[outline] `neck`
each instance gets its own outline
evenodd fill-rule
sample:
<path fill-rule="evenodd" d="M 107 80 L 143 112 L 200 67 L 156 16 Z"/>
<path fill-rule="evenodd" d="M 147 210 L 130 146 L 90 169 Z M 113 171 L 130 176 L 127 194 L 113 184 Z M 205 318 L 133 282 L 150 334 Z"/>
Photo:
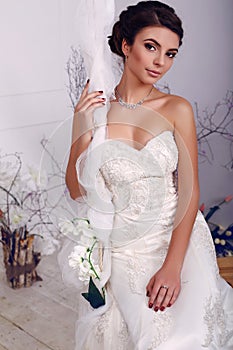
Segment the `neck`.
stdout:
<path fill-rule="evenodd" d="M 153 86 L 152 84 L 144 84 L 141 82 L 130 77 L 130 78 L 125 74 L 123 74 L 121 79 L 117 87 L 117 89 L 119 92 L 121 97 L 125 102 L 130 103 L 136 103 L 140 100 L 144 98 L 151 90 Z"/>

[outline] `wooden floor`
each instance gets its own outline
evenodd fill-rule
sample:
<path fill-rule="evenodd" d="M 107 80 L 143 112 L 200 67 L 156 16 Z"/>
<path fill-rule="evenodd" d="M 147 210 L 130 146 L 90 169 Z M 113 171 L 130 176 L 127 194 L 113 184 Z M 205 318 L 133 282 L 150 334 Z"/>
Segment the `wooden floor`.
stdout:
<path fill-rule="evenodd" d="M 0 253 L 0 350 L 74 350 L 74 330 L 77 306 L 76 302 L 75 291 L 71 290 L 64 286 L 56 259 L 56 254 L 47 257 L 43 257 L 37 269 L 38 273 L 43 279 L 43 281 L 34 283 L 32 287 L 13 290 L 7 285 L 2 260 L 2 253 Z"/>
<path fill-rule="evenodd" d="M 2 251 L 0 248 L 0 350 L 74 350 L 74 330 L 77 306 L 75 291 L 67 288 L 63 283 L 57 262 L 56 254 L 47 257 L 43 257 L 37 269 L 38 273 L 43 279 L 43 281 L 34 283 L 32 287 L 14 290 L 7 285 L 5 275 L 2 259 Z"/>

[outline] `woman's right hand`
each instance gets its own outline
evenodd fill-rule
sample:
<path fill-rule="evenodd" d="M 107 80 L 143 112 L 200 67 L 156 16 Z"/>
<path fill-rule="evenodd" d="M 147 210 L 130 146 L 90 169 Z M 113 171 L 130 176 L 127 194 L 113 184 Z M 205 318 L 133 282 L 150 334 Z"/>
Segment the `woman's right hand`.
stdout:
<path fill-rule="evenodd" d="M 90 93 L 88 92 L 89 84 L 89 79 L 86 84 L 78 102 L 75 108 L 73 120 L 72 137 L 72 142 L 69 159 L 66 172 L 66 183 L 70 193 L 71 198 L 75 199 L 80 196 L 84 193 L 84 191 L 79 184 L 77 175 L 76 170 L 76 162 L 79 156 L 88 146 L 90 142 L 92 137 L 93 123 L 93 112 L 96 108 L 101 107 L 105 104 L 105 98 L 100 98 L 104 91 L 95 91 Z"/>
<path fill-rule="evenodd" d="M 74 115 L 73 123 L 72 142 L 73 143 L 82 138 L 86 139 L 91 136 L 94 125 L 93 122 L 93 113 L 96 108 L 103 107 L 103 104 L 105 104 L 105 98 L 100 97 L 103 93 L 103 91 L 98 91 L 88 92 L 90 82 L 88 80 L 85 86 L 78 102 L 75 108 Z"/>
<path fill-rule="evenodd" d="M 90 80 L 88 79 L 86 84 L 80 97 L 79 101 L 76 106 L 75 109 L 75 113 L 79 112 L 83 112 L 88 110 L 92 111 L 96 108 L 98 107 L 102 107 L 105 103 L 105 98 L 103 98 L 99 97 L 103 94 L 103 91 L 94 91 L 90 93 L 88 91 Z"/>

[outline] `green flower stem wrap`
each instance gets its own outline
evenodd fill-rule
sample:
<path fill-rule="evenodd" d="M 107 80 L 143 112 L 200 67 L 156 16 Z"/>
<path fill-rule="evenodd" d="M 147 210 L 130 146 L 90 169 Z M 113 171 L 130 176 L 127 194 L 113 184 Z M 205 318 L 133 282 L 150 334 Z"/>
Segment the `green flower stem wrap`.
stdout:
<path fill-rule="evenodd" d="M 105 295 L 104 288 L 102 288 L 102 291 L 103 295 L 101 294 L 99 290 L 94 283 L 94 282 L 91 276 L 90 278 L 89 285 L 87 293 L 82 293 L 82 295 L 90 304 L 93 308 L 98 308 L 101 306 L 105 305 Z M 97 240 L 96 238 L 90 249 L 89 248 L 88 261 L 90 265 L 91 269 L 94 273 L 97 279 L 100 280 L 100 278 L 95 269 L 92 263 L 91 259 L 91 255 L 95 246 L 97 242 Z"/>
<path fill-rule="evenodd" d="M 100 280 L 100 278 L 95 269 L 91 261 L 91 255 L 93 251 L 95 244 L 96 246 L 97 240 L 96 238 L 91 248 L 90 249 L 88 248 L 89 250 L 88 261 L 90 265 L 91 269 L 94 273 L 97 279 Z"/>
<path fill-rule="evenodd" d="M 88 292 L 89 293 L 82 293 L 82 295 L 90 304 L 95 309 L 100 307 L 101 306 L 105 305 L 105 297 L 101 295 L 100 291 L 98 289 L 94 283 L 92 279 L 92 277 L 90 277 Z"/>

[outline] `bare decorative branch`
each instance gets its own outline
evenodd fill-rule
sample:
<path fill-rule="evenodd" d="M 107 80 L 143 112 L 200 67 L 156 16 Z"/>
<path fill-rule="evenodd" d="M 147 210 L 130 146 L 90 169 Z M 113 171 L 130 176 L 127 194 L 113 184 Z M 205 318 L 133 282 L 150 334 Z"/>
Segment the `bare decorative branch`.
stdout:
<path fill-rule="evenodd" d="M 225 144 L 228 145 L 230 152 L 230 159 L 227 163 L 222 166 L 226 167 L 229 171 L 233 169 L 233 120 L 232 116 L 233 100 L 233 91 L 228 91 L 225 97 L 221 102 L 217 102 L 212 111 L 207 108 L 203 111 L 204 116 L 202 116 L 199 110 L 198 104 L 195 102 L 195 108 L 197 124 L 197 135 L 199 147 L 200 162 L 207 161 L 210 163 L 214 160 L 214 153 L 212 149 L 213 135 L 221 137 Z"/>
<path fill-rule="evenodd" d="M 71 54 L 66 65 L 66 70 L 68 74 L 68 80 L 69 82 L 67 87 L 69 96 L 71 101 L 72 106 L 71 104 L 72 109 L 74 109 L 80 96 L 86 82 L 87 78 L 86 72 L 84 64 L 84 61 L 79 50 L 73 47 L 71 47 Z"/>

